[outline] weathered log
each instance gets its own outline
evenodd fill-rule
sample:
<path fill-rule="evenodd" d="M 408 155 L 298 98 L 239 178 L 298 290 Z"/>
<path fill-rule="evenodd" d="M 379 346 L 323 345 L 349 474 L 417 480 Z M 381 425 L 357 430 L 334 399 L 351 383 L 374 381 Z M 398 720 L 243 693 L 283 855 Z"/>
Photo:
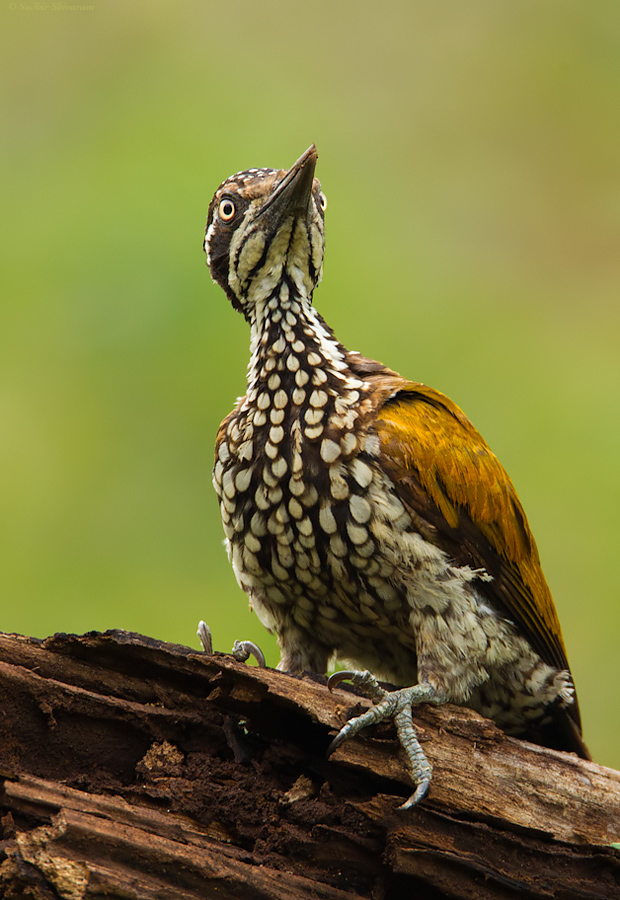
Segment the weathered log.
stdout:
<path fill-rule="evenodd" d="M 241 900 L 450 898 L 620 898 L 620 853 L 611 844 L 620 840 L 620 772 L 506 737 L 495 726 L 472 711 L 451 706 L 416 710 L 415 722 L 435 771 L 430 794 L 417 808 L 403 812 L 396 807 L 412 791 L 392 729 L 384 725 L 347 742 L 328 759 L 325 748 L 346 718 L 369 705 L 351 690 L 329 693 L 322 678 L 292 676 L 243 664 L 221 653 L 210 657 L 186 648 L 119 631 L 79 636 L 57 635 L 44 641 L 0 634 L 0 763 L 3 839 L 0 849 L 0 897 L 39 900 L 97 898 L 220 898 Z"/>

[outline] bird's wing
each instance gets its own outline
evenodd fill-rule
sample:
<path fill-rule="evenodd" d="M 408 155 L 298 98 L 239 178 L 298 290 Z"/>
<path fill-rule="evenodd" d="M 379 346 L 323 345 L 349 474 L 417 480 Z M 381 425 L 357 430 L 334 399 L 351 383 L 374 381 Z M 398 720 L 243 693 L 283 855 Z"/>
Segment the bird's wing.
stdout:
<path fill-rule="evenodd" d="M 478 582 L 478 589 L 499 613 L 516 624 L 544 661 L 561 669 L 568 669 L 567 657 L 557 613 L 541 567 L 536 545 L 512 482 L 496 457 L 460 409 L 441 393 L 421 384 L 406 382 L 377 411 L 376 429 L 381 442 L 383 466 L 394 482 L 399 494 L 424 536 L 446 551 L 456 564 L 484 569 L 493 579 Z"/>
<path fill-rule="evenodd" d="M 382 465 L 392 479 L 401 498 L 422 536 L 447 552 L 455 563 L 485 570 L 493 578 L 477 582 L 477 589 L 498 613 L 518 625 L 521 632 L 546 663 L 570 671 L 558 616 L 540 564 L 537 548 L 523 509 L 511 480 L 484 440 L 458 407 L 442 394 L 424 385 L 408 382 L 386 373 L 387 377 L 375 379 L 384 385 L 376 393 L 378 404 L 375 425 L 380 440 Z M 582 738 L 577 696 L 569 706 L 555 705 L 550 711 L 552 722 L 531 738 L 536 742 L 574 751 L 587 760 L 591 758 Z M 388 396 L 386 389 L 391 381 L 393 390 Z"/>

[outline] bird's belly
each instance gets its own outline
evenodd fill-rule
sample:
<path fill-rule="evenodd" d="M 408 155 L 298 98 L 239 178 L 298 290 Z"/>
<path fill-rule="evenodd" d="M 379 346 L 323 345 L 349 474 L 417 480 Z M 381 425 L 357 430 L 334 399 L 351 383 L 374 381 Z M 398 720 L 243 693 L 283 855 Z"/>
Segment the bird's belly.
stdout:
<path fill-rule="evenodd" d="M 409 624 L 410 609 L 406 595 L 400 588 L 396 563 L 384 556 L 371 539 L 364 542 L 372 547 L 372 555 L 359 555 L 360 545 L 354 546 L 338 535 L 332 535 L 326 543 L 323 532 L 296 534 L 294 527 L 286 527 L 276 535 L 264 536 L 259 554 L 247 553 L 247 544 L 232 538 L 229 547 L 234 570 L 240 585 L 250 596 L 252 606 L 265 626 L 277 634 L 283 657 L 282 668 L 293 671 L 325 671 L 329 659 L 333 657 L 366 668 L 394 683 L 414 683 L 417 679 L 416 637 Z"/>

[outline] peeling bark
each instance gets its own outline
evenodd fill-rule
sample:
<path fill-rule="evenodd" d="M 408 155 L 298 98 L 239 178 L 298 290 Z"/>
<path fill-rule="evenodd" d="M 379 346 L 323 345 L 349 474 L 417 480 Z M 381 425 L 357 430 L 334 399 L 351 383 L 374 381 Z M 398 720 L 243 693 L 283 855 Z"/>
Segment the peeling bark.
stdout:
<path fill-rule="evenodd" d="M 416 710 L 415 721 L 435 772 L 430 794 L 419 807 L 402 813 L 396 806 L 412 792 L 391 727 L 381 726 L 346 743 L 327 760 L 325 753 L 334 731 L 370 704 L 351 690 L 329 693 L 322 677 L 297 677 L 244 665 L 221 653 L 210 656 L 122 631 L 79 636 L 57 635 L 44 641 L 0 634 L 0 812 L 3 829 L 0 847 L 0 896 L 9 900 L 82 900 L 87 898 L 285 900 L 487 898 L 618 898 L 620 894 L 620 853 L 609 845 L 620 840 L 620 773 L 564 754 L 508 738 L 489 721 L 468 710 L 450 706 Z"/>

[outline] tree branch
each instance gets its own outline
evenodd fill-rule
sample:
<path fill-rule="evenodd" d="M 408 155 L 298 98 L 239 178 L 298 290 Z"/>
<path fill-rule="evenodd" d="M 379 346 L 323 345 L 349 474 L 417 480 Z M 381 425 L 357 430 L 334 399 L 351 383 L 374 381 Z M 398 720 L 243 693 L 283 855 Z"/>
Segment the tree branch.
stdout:
<path fill-rule="evenodd" d="M 620 894 L 620 853 L 609 845 L 620 840 L 620 773 L 564 754 L 511 739 L 473 711 L 453 707 L 416 709 L 415 723 L 435 772 L 429 797 L 416 809 L 401 813 L 396 806 L 412 792 L 391 728 L 383 726 L 345 743 L 328 760 L 324 752 L 345 719 L 370 705 L 351 690 L 329 693 L 322 678 L 300 678 L 242 664 L 223 654 L 210 656 L 122 631 L 80 636 L 57 635 L 44 641 L 0 634 L 0 761 L 3 838 L 0 856 L 0 895 L 7 898 L 135 898 L 139 900 L 189 898 L 330 900 L 420 898 L 617 898 Z"/>

